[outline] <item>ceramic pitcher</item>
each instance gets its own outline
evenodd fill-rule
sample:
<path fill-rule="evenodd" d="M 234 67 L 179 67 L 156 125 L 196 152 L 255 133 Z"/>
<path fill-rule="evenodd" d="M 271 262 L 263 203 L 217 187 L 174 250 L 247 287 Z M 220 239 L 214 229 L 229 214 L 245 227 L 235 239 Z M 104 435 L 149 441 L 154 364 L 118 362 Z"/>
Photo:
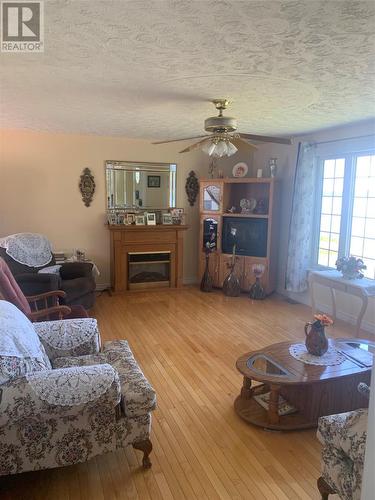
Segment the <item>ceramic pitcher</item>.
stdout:
<path fill-rule="evenodd" d="M 325 334 L 325 330 L 324 326 L 320 324 L 320 322 L 316 321 L 312 323 L 310 322 L 306 323 L 304 329 L 306 337 L 305 344 L 308 352 L 313 355 L 318 356 L 322 356 L 328 349 L 328 340 Z"/>

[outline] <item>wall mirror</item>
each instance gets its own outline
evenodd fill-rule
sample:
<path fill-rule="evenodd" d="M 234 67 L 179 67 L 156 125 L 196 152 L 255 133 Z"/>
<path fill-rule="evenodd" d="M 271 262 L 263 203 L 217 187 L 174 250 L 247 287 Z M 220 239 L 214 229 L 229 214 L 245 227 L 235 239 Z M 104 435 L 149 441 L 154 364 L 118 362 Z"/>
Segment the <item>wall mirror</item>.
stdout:
<path fill-rule="evenodd" d="M 107 209 L 122 209 L 126 208 L 133 209 L 167 209 L 176 207 L 176 173 L 177 165 L 168 163 L 153 163 L 118 161 L 105 161 L 107 193 Z"/>

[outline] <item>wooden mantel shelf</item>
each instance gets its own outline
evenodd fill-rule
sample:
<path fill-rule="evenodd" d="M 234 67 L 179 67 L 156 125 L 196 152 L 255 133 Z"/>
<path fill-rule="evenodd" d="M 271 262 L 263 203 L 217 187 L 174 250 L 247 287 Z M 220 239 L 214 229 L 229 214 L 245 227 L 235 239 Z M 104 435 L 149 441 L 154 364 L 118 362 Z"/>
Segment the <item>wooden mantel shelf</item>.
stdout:
<path fill-rule="evenodd" d="M 146 225 L 126 225 L 118 224 L 116 225 L 109 225 L 109 230 L 124 231 L 157 231 L 186 230 L 190 227 L 188 225 L 170 224 Z"/>
<path fill-rule="evenodd" d="M 169 225 L 108 225 L 111 237 L 111 284 L 113 292 L 123 292 L 129 290 L 128 275 L 129 271 L 128 262 L 128 254 L 138 252 L 165 252 L 170 254 L 170 271 L 169 286 L 172 288 L 177 288 L 182 286 L 183 274 L 183 233 L 190 226 L 184 225 Z"/>

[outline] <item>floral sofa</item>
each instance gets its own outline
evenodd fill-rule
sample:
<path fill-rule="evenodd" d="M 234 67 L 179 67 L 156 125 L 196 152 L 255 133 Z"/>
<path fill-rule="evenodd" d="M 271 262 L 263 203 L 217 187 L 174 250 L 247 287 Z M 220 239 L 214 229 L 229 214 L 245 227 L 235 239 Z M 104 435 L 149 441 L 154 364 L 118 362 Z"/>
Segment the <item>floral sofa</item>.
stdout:
<path fill-rule="evenodd" d="M 318 480 L 318 487 L 323 499 L 327 499 L 329 494 L 338 494 L 342 500 L 360 500 L 361 494 L 362 472 L 363 472 L 366 442 L 368 409 L 360 409 L 354 411 L 328 416 L 324 416 L 319 419 L 317 435 L 319 440 L 323 444 L 322 457 L 322 476 Z"/>
<path fill-rule="evenodd" d="M 95 456 L 130 445 L 143 451 L 143 467 L 151 467 L 149 456 L 152 448 L 150 439 L 151 413 L 156 404 L 156 394 L 137 364 L 127 342 L 123 340 L 106 342 L 100 351 L 100 338 L 96 322 L 93 318 L 52 321 L 33 324 L 13 305 L 0 299 L 0 476 L 34 470 L 64 466 L 86 461 Z"/>

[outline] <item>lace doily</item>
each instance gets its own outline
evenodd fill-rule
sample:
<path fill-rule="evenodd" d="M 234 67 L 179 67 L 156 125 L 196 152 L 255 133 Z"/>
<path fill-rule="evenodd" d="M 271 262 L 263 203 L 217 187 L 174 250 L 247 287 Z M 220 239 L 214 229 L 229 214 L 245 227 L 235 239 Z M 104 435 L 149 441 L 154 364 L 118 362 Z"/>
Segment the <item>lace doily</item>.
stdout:
<path fill-rule="evenodd" d="M 305 344 L 300 343 L 298 344 L 294 344 L 289 347 L 289 352 L 294 358 L 307 364 L 323 366 L 332 366 L 341 364 L 346 359 L 345 356 L 338 351 L 334 347 L 329 347 L 327 352 L 321 356 L 315 356 L 309 353 L 306 348 Z"/>
<path fill-rule="evenodd" d="M 42 322 L 36 323 L 33 325 L 36 332 L 41 339 L 48 345 L 57 350 L 68 350 L 73 349 L 89 341 L 95 336 L 99 335 L 98 331 L 97 320 L 92 318 L 83 318 L 81 319 L 73 319 Z"/>
<path fill-rule="evenodd" d="M 4 300 L 0 300 L 0 356 L 10 356 L 20 358 L 34 358 L 43 360 L 45 355 L 44 349 L 38 337 L 35 332 L 32 324 L 26 316 L 14 305 Z"/>
<path fill-rule="evenodd" d="M 18 263 L 31 267 L 41 267 L 46 265 L 51 261 L 52 257 L 51 247 L 50 243 L 46 237 L 40 234 L 32 233 L 17 233 L 0 239 L 0 246 L 6 249 L 6 253 Z"/>
<path fill-rule="evenodd" d="M 46 402 L 51 405 L 60 406 L 72 406 L 84 404 L 96 400 L 108 390 L 114 381 L 119 379 L 117 373 L 111 365 L 106 364 L 92 366 L 74 367 L 55 369 L 47 372 L 37 372 L 27 375 L 27 380 L 38 398 Z"/>

